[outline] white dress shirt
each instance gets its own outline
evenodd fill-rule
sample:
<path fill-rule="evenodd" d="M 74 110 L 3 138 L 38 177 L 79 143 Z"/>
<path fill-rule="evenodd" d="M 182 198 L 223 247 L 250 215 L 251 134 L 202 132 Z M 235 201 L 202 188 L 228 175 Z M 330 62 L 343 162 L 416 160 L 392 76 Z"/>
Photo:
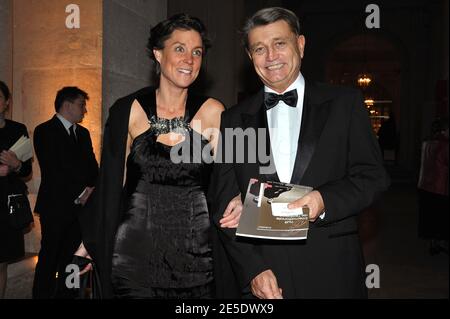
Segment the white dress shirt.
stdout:
<path fill-rule="evenodd" d="M 302 150 L 297 150 L 299 134 L 300 134 L 305 88 L 305 80 L 300 72 L 298 78 L 283 92 L 279 93 L 265 86 L 265 92 L 280 94 L 296 89 L 298 98 L 296 107 L 292 107 L 281 101 L 274 107 L 268 110 L 267 115 L 271 147 L 273 157 L 276 170 L 280 181 L 286 183 L 290 183 L 294 167 L 297 152 Z"/>
<path fill-rule="evenodd" d="M 74 130 L 75 136 L 77 135 L 76 133 L 77 125 L 72 123 L 63 117 L 61 114 L 57 113 L 56 114 L 57 118 L 61 121 L 67 132 L 70 136 L 70 128 L 72 125 L 74 126 Z"/>

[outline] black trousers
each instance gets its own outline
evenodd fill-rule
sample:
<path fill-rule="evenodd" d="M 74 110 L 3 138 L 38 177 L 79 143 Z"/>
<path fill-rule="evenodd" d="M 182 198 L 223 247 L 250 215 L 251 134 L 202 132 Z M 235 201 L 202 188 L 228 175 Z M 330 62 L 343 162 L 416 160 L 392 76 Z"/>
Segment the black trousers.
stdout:
<path fill-rule="evenodd" d="M 65 282 L 68 275 L 66 272 L 67 265 L 71 263 L 74 253 L 81 242 L 81 233 L 79 223 L 76 214 L 70 214 L 71 218 L 64 218 L 44 215 L 42 213 L 40 218 L 42 239 L 41 240 L 41 249 L 39 253 L 38 262 L 36 266 L 32 294 L 34 299 L 39 299 L 62 298 L 66 299 L 75 298 L 77 292 L 73 289 L 68 289 Z M 63 214 L 67 212 L 60 212 Z"/>

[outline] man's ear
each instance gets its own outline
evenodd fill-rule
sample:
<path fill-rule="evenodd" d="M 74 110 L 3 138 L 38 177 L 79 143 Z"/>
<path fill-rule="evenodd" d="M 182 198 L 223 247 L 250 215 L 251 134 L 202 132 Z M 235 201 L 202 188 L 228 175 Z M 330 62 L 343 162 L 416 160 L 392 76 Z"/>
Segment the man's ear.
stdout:
<path fill-rule="evenodd" d="M 297 43 L 300 54 L 300 57 L 303 58 L 304 56 L 304 51 L 306 43 L 306 40 L 304 36 L 303 35 L 299 35 L 297 39 Z"/>
<path fill-rule="evenodd" d="M 253 61 L 252 56 L 249 50 L 247 49 L 246 48 L 246 52 L 250 60 Z"/>

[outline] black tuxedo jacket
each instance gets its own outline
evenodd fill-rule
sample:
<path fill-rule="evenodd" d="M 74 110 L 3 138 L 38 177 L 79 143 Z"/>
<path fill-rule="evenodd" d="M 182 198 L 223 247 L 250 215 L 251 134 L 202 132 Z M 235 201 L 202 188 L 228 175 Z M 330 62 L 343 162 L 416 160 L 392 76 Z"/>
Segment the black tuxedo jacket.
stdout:
<path fill-rule="evenodd" d="M 78 124 L 76 130 L 77 140 L 76 144 L 71 140 L 61 121 L 55 115 L 52 119 L 37 126 L 34 132 L 34 146 L 36 155 L 39 162 L 41 173 L 41 180 L 35 208 L 36 213 L 54 218 L 74 218 L 73 214 L 76 209 L 74 201 L 80 194 L 86 186 L 94 186 L 98 171 L 98 165 L 93 152 L 91 138 L 88 130 Z"/>
<path fill-rule="evenodd" d="M 251 163 L 246 155 L 243 163 L 216 163 L 209 196 L 213 223 L 217 232 L 213 234 L 216 241 L 215 249 L 216 279 L 219 297 L 237 297 L 230 289 L 231 278 L 235 277 L 240 294 L 248 293 L 251 280 L 264 270 L 272 269 L 285 298 L 341 298 L 366 296 L 364 262 L 358 238 L 356 215 L 372 203 L 377 193 L 386 189 L 390 181 L 384 169 L 378 144 L 371 129 L 367 111 L 364 106 L 361 94 L 353 89 L 306 82 L 301 128 L 295 164 L 291 183 L 310 186 L 319 191 L 323 198 L 326 211 L 325 218 L 310 224 L 308 239 L 294 242 L 236 238 L 234 230 L 219 228 L 219 221 L 228 201 L 239 193 L 245 195 L 250 177 L 265 180 L 277 180 L 277 174 L 261 174 L 260 168 L 265 166 L 262 162 Z M 224 112 L 221 124 L 222 146 L 227 144 L 225 128 L 261 129 L 267 127 L 266 113 L 263 103 L 263 90 L 256 95 Z M 246 154 L 253 152 L 270 152 L 270 145 L 261 151 L 257 143 L 247 140 L 243 149 Z M 268 130 L 262 130 L 256 134 L 257 140 L 264 139 L 270 141 Z M 224 146 L 217 155 L 217 159 L 225 158 L 227 150 Z M 242 151 L 234 148 L 235 155 Z"/>

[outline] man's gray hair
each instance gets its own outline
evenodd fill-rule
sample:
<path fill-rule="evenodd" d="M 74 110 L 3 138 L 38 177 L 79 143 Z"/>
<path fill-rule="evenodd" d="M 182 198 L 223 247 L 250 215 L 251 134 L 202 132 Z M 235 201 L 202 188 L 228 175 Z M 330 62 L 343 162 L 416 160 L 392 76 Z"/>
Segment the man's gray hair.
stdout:
<path fill-rule="evenodd" d="M 270 7 L 258 11 L 251 17 L 247 19 L 242 30 L 243 42 L 246 49 L 249 50 L 248 34 L 249 34 L 251 30 L 259 26 L 264 26 L 273 23 L 277 21 L 282 20 L 286 21 L 294 34 L 300 35 L 300 25 L 299 20 L 295 13 L 287 9 L 279 7 Z"/>

